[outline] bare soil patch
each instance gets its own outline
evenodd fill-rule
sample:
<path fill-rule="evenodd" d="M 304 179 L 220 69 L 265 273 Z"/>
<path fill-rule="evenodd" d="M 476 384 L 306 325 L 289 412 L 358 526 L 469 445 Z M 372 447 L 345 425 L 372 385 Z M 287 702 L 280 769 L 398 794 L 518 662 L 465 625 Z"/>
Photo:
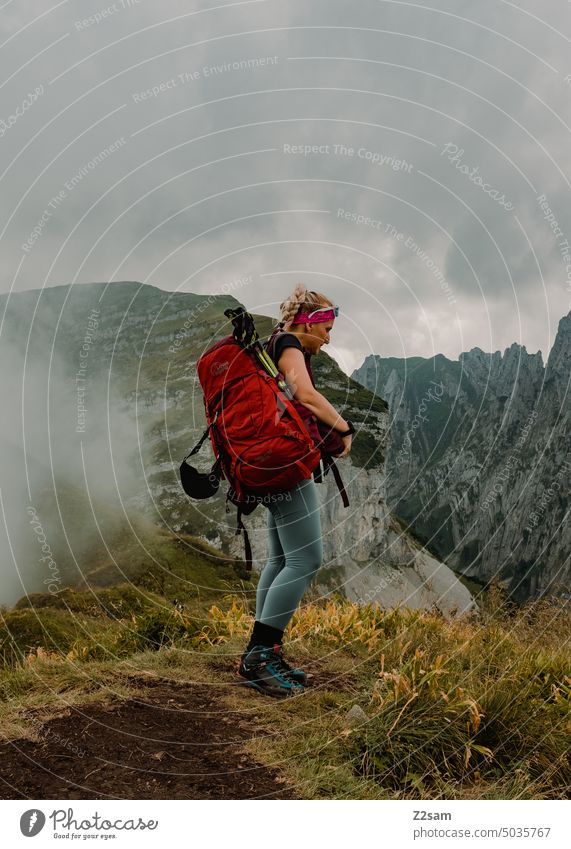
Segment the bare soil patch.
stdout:
<path fill-rule="evenodd" d="M 144 676 L 129 679 L 129 683 L 141 689 L 141 695 L 116 701 L 67 708 L 65 715 L 34 725 L 40 741 L 13 740 L 0 744 L 0 795 L 5 799 L 292 799 L 297 797 L 278 770 L 256 763 L 243 747 L 257 732 L 255 718 L 228 708 L 224 695 L 226 688 L 238 683 L 237 679 L 222 685 L 188 683 Z M 268 699 L 247 689 L 252 698 Z"/>

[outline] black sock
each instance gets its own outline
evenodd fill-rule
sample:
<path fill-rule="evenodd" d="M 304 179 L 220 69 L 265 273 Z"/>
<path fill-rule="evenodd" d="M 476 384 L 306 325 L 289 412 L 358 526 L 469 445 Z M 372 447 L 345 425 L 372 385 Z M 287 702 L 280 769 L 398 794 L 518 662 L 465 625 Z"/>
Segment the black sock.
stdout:
<path fill-rule="evenodd" d="M 256 620 L 253 629 L 247 649 L 248 651 L 258 644 L 267 647 L 271 647 L 277 643 L 281 645 L 283 640 L 283 635 L 284 631 L 271 626 Z"/>

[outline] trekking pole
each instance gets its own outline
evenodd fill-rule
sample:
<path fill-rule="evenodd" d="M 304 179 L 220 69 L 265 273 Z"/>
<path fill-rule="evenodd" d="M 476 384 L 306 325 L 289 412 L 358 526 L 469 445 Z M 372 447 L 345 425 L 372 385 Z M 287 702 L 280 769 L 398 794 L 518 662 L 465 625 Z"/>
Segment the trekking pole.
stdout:
<path fill-rule="evenodd" d="M 263 347 L 258 334 L 255 328 L 252 316 L 242 307 L 235 309 L 228 309 L 223 312 L 232 322 L 235 328 L 234 335 L 237 340 L 247 349 L 251 349 L 258 359 L 265 371 L 274 379 L 278 377 L 279 372 L 270 356 Z M 277 382 L 280 389 L 285 393 L 289 400 L 293 400 L 293 396 L 290 389 L 285 381 L 280 379 Z"/>
<path fill-rule="evenodd" d="M 278 378 L 279 373 L 273 361 L 258 339 L 255 344 L 256 348 L 255 352 L 262 365 L 265 369 L 274 379 Z M 289 400 L 293 400 L 293 396 L 289 387 L 285 381 L 281 379 L 277 379 L 277 383 L 280 389 L 282 390 Z"/>

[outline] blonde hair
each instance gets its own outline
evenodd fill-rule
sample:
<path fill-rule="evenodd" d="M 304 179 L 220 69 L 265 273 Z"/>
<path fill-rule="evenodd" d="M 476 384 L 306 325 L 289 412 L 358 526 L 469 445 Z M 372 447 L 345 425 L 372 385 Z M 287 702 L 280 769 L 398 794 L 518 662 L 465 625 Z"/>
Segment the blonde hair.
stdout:
<path fill-rule="evenodd" d="M 323 294 L 312 290 L 308 290 L 305 285 L 300 283 L 296 285 L 295 289 L 289 297 L 280 304 L 281 320 L 279 324 L 283 327 L 290 324 L 298 312 L 312 311 L 322 306 L 334 306 L 333 302 Z"/>

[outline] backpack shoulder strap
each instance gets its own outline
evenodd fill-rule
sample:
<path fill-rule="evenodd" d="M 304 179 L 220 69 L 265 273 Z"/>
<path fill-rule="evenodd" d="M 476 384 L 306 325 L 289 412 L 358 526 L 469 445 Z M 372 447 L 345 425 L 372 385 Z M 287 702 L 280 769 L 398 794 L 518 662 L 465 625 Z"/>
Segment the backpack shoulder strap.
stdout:
<path fill-rule="evenodd" d="M 275 344 L 279 336 L 285 332 L 279 324 L 272 332 L 269 337 L 264 346 L 269 355 L 274 362 L 277 368 L 277 363 L 275 363 Z"/>

